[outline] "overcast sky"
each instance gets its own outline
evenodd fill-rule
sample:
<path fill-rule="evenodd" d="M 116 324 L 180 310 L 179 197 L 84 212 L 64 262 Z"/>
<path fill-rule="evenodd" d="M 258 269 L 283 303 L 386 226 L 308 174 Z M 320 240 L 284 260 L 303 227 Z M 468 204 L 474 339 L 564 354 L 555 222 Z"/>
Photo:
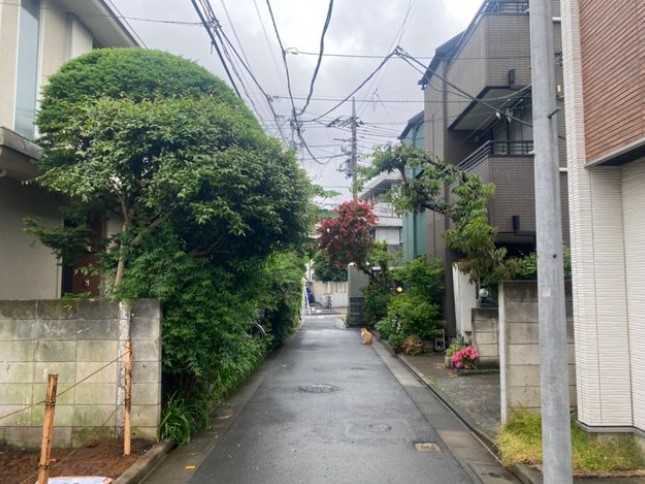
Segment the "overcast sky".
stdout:
<path fill-rule="evenodd" d="M 301 158 L 312 179 L 325 187 L 343 192 L 345 199 L 348 192 L 337 187 L 349 186 L 349 180 L 339 170 L 347 158 L 341 154 L 343 147 L 348 148 L 349 131 L 324 127 L 334 118 L 351 116 L 351 103 L 347 102 L 321 120 L 322 124 L 307 122 L 331 108 L 338 102 L 315 99 L 322 98 L 343 99 L 363 81 L 397 44 L 426 64 L 436 48 L 466 27 L 483 0 L 335 0 L 330 23 L 325 39 L 325 53 L 378 56 L 369 58 L 324 56 L 316 82 L 312 101 L 301 118 L 303 135 L 318 163 L 305 151 Z M 252 71 L 266 93 L 277 98 L 272 103 L 286 136 L 290 138 L 289 119 L 291 110 L 284 67 L 266 0 L 209 0 L 224 33 L 247 60 Z M 196 61 L 218 76 L 228 81 L 218 58 L 211 48 L 209 37 L 199 20 L 190 0 L 112 0 L 147 46 L 172 52 Z M 395 58 L 388 62 L 375 78 L 356 94 L 357 113 L 364 124 L 359 130 L 359 153 L 368 155 L 374 145 L 395 142 L 408 119 L 422 110 L 422 93 L 417 83 L 422 75 L 402 60 Z M 306 53 L 318 53 L 321 33 L 330 0 L 270 0 L 284 48 L 300 53 L 287 55 L 293 95 L 298 110 L 303 107 L 317 58 Z M 255 107 L 250 102 L 235 78 L 246 102 L 273 135 L 279 137 L 276 124 L 264 98 L 246 73 L 240 72 Z"/>

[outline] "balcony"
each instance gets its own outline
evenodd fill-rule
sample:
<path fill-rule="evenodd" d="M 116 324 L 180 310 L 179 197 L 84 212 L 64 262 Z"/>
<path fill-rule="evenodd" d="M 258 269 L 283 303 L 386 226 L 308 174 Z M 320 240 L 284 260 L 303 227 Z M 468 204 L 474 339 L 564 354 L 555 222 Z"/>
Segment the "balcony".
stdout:
<path fill-rule="evenodd" d="M 495 187 L 495 194 L 489 205 L 489 222 L 498 228 L 498 240 L 508 242 L 519 242 L 532 240 L 532 236 L 519 234 L 527 234 L 535 231 L 535 208 L 533 157 L 533 140 L 525 141 L 490 141 L 484 144 L 459 163 L 459 167 L 467 173 L 479 175 L 483 181 L 493 183 Z M 513 216 L 519 216 L 521 227 L 513 226 Z"/>
<path fill-rule="evenodd" d="M 472 168 L 490 157 L 501 156 L 509 156 L 513 157 L 520 156 L 531 156 L 533 153 L 533 140 L 528 141 L 489 141 L 484 144 L 459 163 L 459 167 L 463 170 L 468 172 Z"/>

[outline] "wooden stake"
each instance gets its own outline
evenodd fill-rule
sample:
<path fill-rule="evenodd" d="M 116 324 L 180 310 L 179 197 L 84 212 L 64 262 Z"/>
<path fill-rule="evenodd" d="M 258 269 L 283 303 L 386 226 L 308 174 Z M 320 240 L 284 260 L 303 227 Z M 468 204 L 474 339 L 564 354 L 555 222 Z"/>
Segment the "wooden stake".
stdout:
<path fill-rule="evenodd" d="M 58 374 L 49 374 L 46 400 L 45 405 L 45 411 L 42 435 L 38 477 L 38 484 L 47 484 L 49 476 L 50 459 L 51 455 L 51 449 L 56 399 Z"/>
<path fill-rule="evenodd" d="M 124 456 L 130 455 L 131 449 L 131 401 L 132 379 L 132 349 L 131 340 L 127 340 L 125 343 L 125 360 L 124 364 L 125 368 L 124 384 L 125 388 L 125 397 L 124 401 L 125 405 L 124 412 Z"/>

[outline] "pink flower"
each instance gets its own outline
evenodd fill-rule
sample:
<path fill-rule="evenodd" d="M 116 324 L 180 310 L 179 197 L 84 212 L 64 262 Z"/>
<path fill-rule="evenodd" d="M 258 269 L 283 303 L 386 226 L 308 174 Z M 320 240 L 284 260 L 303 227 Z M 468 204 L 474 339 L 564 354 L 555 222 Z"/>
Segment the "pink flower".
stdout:
<path fill-rule="evenodd" d="M 471 369 L 475 367 L 476 360 L 479 356 L 477 349 L 473 346 L 469 345 L 456 352 L 453 356 L 452 359 L 455 368 L 462 369 Z"/>

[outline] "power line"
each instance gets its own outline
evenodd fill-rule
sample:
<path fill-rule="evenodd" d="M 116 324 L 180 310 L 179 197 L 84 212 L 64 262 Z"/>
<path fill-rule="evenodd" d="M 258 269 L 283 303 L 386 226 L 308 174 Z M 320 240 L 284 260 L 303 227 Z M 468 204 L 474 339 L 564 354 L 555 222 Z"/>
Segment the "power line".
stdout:
<path fill-rule="evenodd" d="M 239 97 L 241 97 L 240 93 L 237 87 L 227 66 L 221 51 L 217 43 L 214 35 L 207 20 L 197 4 L 197 0 L 191 0 L 191 2 L 210 38 L 213 46 L 215 49 L 220 60 L 231 83 L 235 91 Z M 201 0 L 202 8 L 206 8 L 206 4 L 204 4 L 204 0 Z M 213 20 L 212 18 L 208 20 Z"/>
<path fill-rule="evenodd" d="M 416 6 L 417 0 L 410 0 L 402 22 L 400 27 L 393 39 L 388 49 L 388 52 L 391 52 L 396 45 L 400 44 L 401 39 L 403 35 L 411 13 Z M 390 65 L 387 65 L 381 74 L 380 79 L 378 76 L 373 79 L 368 89 L 366 94 L 362 100 L 366 100 L 369 94 L 372 90 L 372 86 L 375 86 L 375 92 L 376 92 Z"/>
<path fill-rule="evenodd" d="M 377 74 L 380 70 L 395 54 L 395 51 L 386 56 L 376 68 L 369 74 L 367 78 L 363 81 L 349 94 L 338 103 L 321 115 L 318 116 L 308 121 L 315 121 L 320 119 L 326 116 L 337 109 L 339 107 L 346 102 L 368 82 Z"/>
<path fill-rule="evenodd" d="M 506 55 L 504 56 L 479 56 L 463 57 L 461 56 L 453 61 L 479 60 L 497 60 L 520 59 L 530 59 L 530 55 Z M 381 59 L 387 54 L 358 54 L 336 53 L 328 53 L 324 53 L 324 57 L 350 58 L 355 59 Z M 307 56 L 316 56 L 320 54 L 317 52 L 301 51 L 296 48 L 292 47 L 286 53 L 296 56 L 300 55 Z M 431 56 L 415 56 L 416 59 L 423 60 L 431 60 L 435 58 Z"/>
<path fill-rule="evenodd" d="M 320 67 L 322 60 L 324 52 L 324 40 L 327 30 L 329 26 L 333 9 L 333 4 L 334 0 L 330 0 L 326 18 L 321 35 L 320 42 L 320 47 L 319 54 L 310 85 L 309 93 L 307 97 L 306 101 L 303 107 L 299 113 L 303 115 L 310 102 L 311 98 L 313 94 L 314 86 Z"/>
<path fill-rule="evenodd" d="M 292 110 L 292 128 L 299 132 L 296 109 L 293 97 L 290 74 L 287 60 L 286 59 L 286 53 L 279 31 L 273 11 L 270 0 L 266 0 L 267 5 L 274 30 L 281 52 L 281 55 L 286 75 L 288 95 L 290 99 Z"/>
<path fill-rule="evenodd" d="M 225 33 L 222 30 L 222 35 L 224 39 L 229 45 L 234 54 L 238 57 L 242 66 L 247 72 L 262 94 L 263 94 L 268 106 L 275 121 L 280 135 L 285 143 L 288 143 L 287 139 L 282 130 L 282 123 L 280 123 L 279 117 L 272 104 L 272 97 L 268 95 L 261 85 L 248 64 L 244 61 L 239 53 L 232 44 Z"/>

